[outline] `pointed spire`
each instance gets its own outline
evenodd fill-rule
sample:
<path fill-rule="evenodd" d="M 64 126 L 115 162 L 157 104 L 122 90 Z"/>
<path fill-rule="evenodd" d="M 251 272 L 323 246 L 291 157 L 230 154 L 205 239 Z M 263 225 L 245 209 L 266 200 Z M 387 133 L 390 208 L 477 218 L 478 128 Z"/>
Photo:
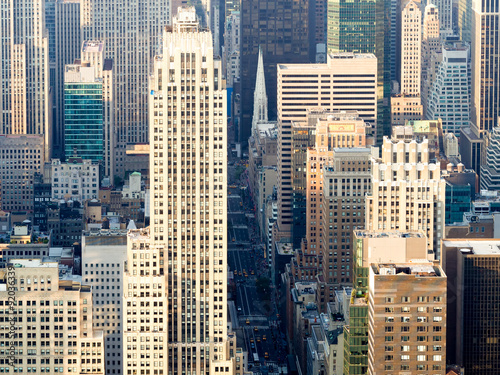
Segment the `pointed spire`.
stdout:
<path fill-rule="evenodd" d="M 266 92 L 265 79 L 262 50 L 259 45 L 259 51 L 258 62 L 254 95 L 254 110 L 252 122 L 252 135 L 254 135 L 256 128 L 256 124 L 260 122 L 268 122 L 268 100 Z"/>

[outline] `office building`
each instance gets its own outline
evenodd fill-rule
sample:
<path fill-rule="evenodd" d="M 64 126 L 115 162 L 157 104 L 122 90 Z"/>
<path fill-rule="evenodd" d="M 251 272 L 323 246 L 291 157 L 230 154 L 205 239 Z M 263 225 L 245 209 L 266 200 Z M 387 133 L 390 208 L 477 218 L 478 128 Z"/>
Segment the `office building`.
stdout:
<path fill-rule="evenodd" d="M 440 25 L 439 26 L 440 34 L 442 39 L 448 35 L 452 34 L 454 29 L 452 12 L 453 12 L 453 0 L 433 0 L 428 3 L 428 5 L 434 5 L 437 9 L 439 13 L 439 21 Z"/>
<path fill-rule="evenodd" d="M 253 110 L 253 97 L 256 79 L 256 68 L 258 60 L 259 48 L 262 50 L 267 92 L 269 96 L 269 119 L 274 121 L 277 117 L 275 110 L 277 106 L 277 76 L 276 65 L 284 63 L 306 63 L 314 61 L 314 42 L 310 38 L 309 11 L 312 2 L 308 0 L 286 0 L 279 2 L 272 0 L 246 0 L 241 2 L 240 14 L 241 18 L 240 45 L 241 63 L 240 67 L 241 83 L 241 116 L 237 129 L 237 141 L 246 146 L 251 130 Z"/>
<path fill-rule="evenodd" d="M 43 135 L 2 135 L 0 138 L 0 157 L 1 162 L 0 166 L 1 204 L 1 209 L 5 211 L 20 211 L 29 212 L 33 210 L 33 193 L 34 173 L 43 173 L 43 167 L 45 160 L 45 140 Z"/>
<path fill-rule="evenodd" d="M 52 144 L 52 109 L 50 105 L 51 98 L 50 94 L 48 37 L 44 20 L 44 0 L 20 0 L 4 4 L 1 19 L 1 28 L 3 47 L 0 53 L 1 65 L 0 79 L 2 95 L 0 102 L 0 112 L 2 113 L 0 134 L 11 135 L 43 135 L 45 146 L 44 153 L 50 159 Z M 30 27 L 26 27 L 28 19 Z"/>
<path fill-rule="evenodd" d="M 366 197 L 365 229 L 379 231 L 391 230 L 412 231 L 422 231 L 426 234 L 428 242 L 427 247 L 430 254 L 434 253 L 435 257 L 439 260 L 439 250 L 438 246 L 444 230 L 445 200 L 445 181 L 441 178 L 440 165 L 429 162 L 429 143 L 426 139 L 419 143 L 414 140 L 409 142 L 399 141 L 392 141 L 385 137 L 381 152 L 381 157 L 372 160 L 372 193 Z"/>
<path fill-rule="evenodd" d="M 368 318 L 369 323 L 368 336 L 368 375 L 388 374 L 394 371 L 408 371 L 429 374 L 444 374 L 446 369 L 446 324 L 447 278 L 441 267 L 428 262 L 415 260 L 407 263 L 372 263 L 368 268 L 369 272 L 368 303 L 369 307 Z"/>
<path fill-rule="evenodd" d="M 279 210 L 278 219 L 279 238 L 291 238 L 293 221 L 292 198 L 293 189 L 292 184 L 292 122 L 307 122 L 308 108 L 322 108 L 329 111 L 357 111 L 359 116 L 368 126 L 367 134 L 374 133 L 376 129 L 377 113 L 377 58 L 372 54 L 337 53 L 329 56 L 326 64 L 282 64 L 278 65 L 278 193 Z"/>
<path fill-rule="evenodd" d="M 113 90 L 116 94 L 115 100 L 116 106 L 120 110 L 116 112 L 116 124 L 118 155 L 125 152 L 126 143 L 148 143 L 148 76 L 153 63 L 153 59 L 160 47 L 158 39 L 161 35 L 163 27 L 170 24 L 172 13 L 175 9 L 171 9 L 170 1 L 166 0 L 150 2 L 145 0 L 118 2 L 111 0 L 100 1 L 92 0 L 81 0 L 82 28 L 82 40 L 101 40 L 105 46 L 105 58 L 114 60 L 114 73 Z"/>
<path fill-rule="evenodd" d="M 422 53 L 421 70 L 421 93 L 428 90 L 426 84 L 428 81 L 428 72 L 431 62 L 431 56 L 433 51 L 438 51 L 441 47 L 439 28 L 439 17 L 438 8 L 434 5 L 430 4 L 425 7 L 423 22 L 422 48 L 421 53 Z"/>
<path fill-rule="evenodd" d="M 500 95 L 500 82 L 497 77 L 498 66 L 500 65 L 500 54 L 497 53 L 498 39 L 498 30 L 500 19 L 500 11 L 498 3 L 490 1 L 481 2 L 475 1 L 472 6 L 473 12 L 472 16 L 471 49 L 471 55 L 472 95 L 471 122 L 477 130 L 476 133 L 482 138 L 484 131 L 489 131 L 498 125 L 498 118 L 500 115 L 500 102 L 498 99 Z M 484 159 L 480 160 L 484 163 Z"/>
<path fill-rule="evenodd" d="M 46 211 L 48 206 L 51 204 L 52 194 L 52 184 L 48 180 L 44 181 L 44 176 L 39 173 L 34 173 L 33 194 L 33 226 L 39 228 L 37 229 L 43 232 L 47 231 L 47 215 Z"/>
<path fill-rule="evenodd" d="M 460 38 L 464 43 L 471 43 L 472 37 L 472 29 L 473 7 L 473 0 L 459 0 L 458 5 L 458 26 Z"/>
<path fill-rule="evenodd" d="M 394 54 L 391 57 L 391 27 L 392 5 L 391 0 L 364 1 L 354 2 L 342 0 L 327 0 L 327 53 L 353 52 L 359 54 L 369 53 L 375 55 L 377 59 L 377 98 L 378 104 L 377 143 L 381 143 L 383 135 L 390 135 L 390 114 L 388 108 L 390 96 L 391 68 Z"/>
<path fill-rule="evenodd" d="M 429 91 L 426 104 L 426 119 L 441 119 L 443 124 L 443 131 L 447 133 L 452 133 L 459 137 L 462 128 L 469 126 L 470 116 L 470 81 L 469 48 L 461 44 L 445 44 L 442 48 L 442 61 L 438 66 L 438 70 Z"/>
<path fill-rule="evenodd" d="M 418 4 L 415 1 L 411 0 L 402 4 L 401 17 L 401 35 L 400 39 L 401 43 L 399 50 L 400 62 L 400 94 L 391 98 L 391 125 L 404 125 L 407 120 L 421 120 L 423 109 L 421 104 L 420 91 L 421 87 L 422 29 L 422 13 Z"/>
<path fill-rule="evenodd" d="M 241 17 L 239 12 L 233 11 L 230 15 L 226 15 L 226 21 L 224 35 L 224 59 L 223 61 L 225 69 L 226 84 L 228 88 L 234 88 L 234 81 L 240 79 L 240 39 L 241 41 L 240 32 L 240 24 Z"/>
<path fill-rule="evenodd" d="M 194 7 L 180 9 L 174 20 L 172 32 L 166 29 L 163 35 L 163 55 L 155 57 L 153 74 L 150 78 L 150 191 L 151 223 L 148 244 L 145 233 L 131 232 L 128 250 L 128 287 L 125 291 L 127 309 L 131 307 L 125 335 L 132 340 L 132 350 L 126 349 L 125 355 L 152 355 L 148 361 L 125 360 L 124 371 L 167 371 L 177 374 L 187 370 L 197 374 L 222 372 L 231 373 L 236 371 L 234 339 L 228 335 L 227 294 L 227 175 L 226 94 L 221 62 L 213 57 L 212 34 L 208 31 L 200 31 Z M 146 318 L 142 333 L 138 319 L 132 315 L 141 310 L 137 298 L 143 295 L 145 303 L 162 313 L 164 318 Z M 141 337 L 159 341 L 157 350 L 151 342 L 153 352 L 146 350 L 137 353 Z M 145 252 L 144 262 L 131 259 Z M 140 285 L 153 285 L 150 290 L 141 290 Z M 164 357 L 158 363 L 154 358 L 155 353 Z"/>
<path fill-rule="evenodd" d="M 103 334 L 104 362 L 106 374 L 120 374 L 123 366 L 123 348 L 122 335 L 124 324 L 123 317 L 126 310 L 122 304 L 124 264 L 127 259 L 127 230 L 93 230 L 82 233 L 82 278 L 84 282 L 92 287 L 93 309 L 93 327 L 97 330 L 102 330 Z"/>
<path fill-rule="evenodd" d="M 15 287 L 17 306 L 12 307 L 18 316 L 15 335 L 12 339 L 15 349 L 13 366 L 9 368 L 15 373 L 55 373 L 104 374 L 103 333 L 93 328 L 92 299 L 92 288 L 81 282 L 81 276 L 60 275 L 58 262 L 46 262 L 36 259 L 16 259 L 10 261 L 9 265 L 15 268 L 15 283 L 11 282 L 6 269 L 0 282 L 0 298 L 5 308 L 9 297 L 8 287 Z"/>
<path fill-rule="evenodd" d="M 323 194 L 321 207 L 323 215 L 321 233 L 321 243 L 322 263 L 320 267 L 321 275 L 320 279 L 325 285 L 325 303 L 334 301 L 334 290 L 353 284 L 353 273 L 354 243 L 353 230 L 364 226 L 365 214 L 364 195 L 371 192 L 371 150 L 367 148 L 357 148 L 339 148 L 334 150 L 331 162 L 325 165 L 323 173 Z"/>
<path fill-rule="evenodd" d="M 369 320 L 369 310 L 373 305 L 373 299 L 369 299 L 372 278 L 370 278 L 369 268 L 374 263 L 405 263 L 413 259 L 423 260 L 428 259 L 425 235 L 421 232 L 376 231 L 354 230 L 354 246 L 353 283 L 354 287 L 349 295 L 344 296 L 345 301 L 344 314 L 346 321 L 344 328 L 344 374 L 367 374 L 369 367 L 369 347 L 374 345 L 373 341 L 369 344 L 369 333 L 373 328 L 373 320 Z"/>
<path fill-rule="evenodd" d="M 481 165 L 481 176 L 480 185 L 482 190 L 500 190 L 500 162 L 499 158 L 500 148 L 500 128 L 496 127 L 489 132 L 489 144 L 486 150 L 486 164 Z"/>
<path fill-rule="evenodd" d="M 499 325 L 499 318 L 493 307 L 498 299 L 496 291 L 499 285 L 500 257 L 500 241 L 493 239 L 448 239 L 442 242 L 442 266 L 448 277 L 447 335 L 447 360 L 451 363 L 455 363 L 464 367 L 465 373 L 475 375 L 492 375 L 498 372 L 500 365 L 500 358 L 498 342 L 500 338 Z"/>
<path fill-rule="evenodd" d="M 450 162 L 447 166 L 446 171 L 443 171 L 442 175 L 446 182 L 445 221 L 446 226 L 456 223 L 462 223 L 464 218 L 464 214 L 470 212 L 472 203 L 476 194 L 477 184 L 477 176 L 474 171 L 465 169 L 463 164 L 459 163 L 455 168 Z"/>
<path fill-rule="evenodd" d="M 62 162 L 58 159 L 52 159 L 51 164 L 51 170 L 52 198 L 56 200 L 67 200 L 77 201 L 83 204 L 84 201 L 99 198 L 99 164 L 87 159 L 85 160 L 79 157 L 70 157 L 66 162 Z"/>
<path fill-rule="evenodd" d="M 296 262 L 292 262 L 292 270 L 295 280 L 313 280 L 318 275 L 318 271 L 321 264 L 321 258 L 329 243 L 324 232 L 324 221 L 329 221 L 329 217 L 324 215 L 327 202 L 323 200 L 325 196 L 323 188 L 324 176 L 329 167 L 333 163 L 343 171 L 362 170 L 363 160 L 365 170 L 369 168 L 366 164 L 367 160 L 360 157 L 356 151 L 364 152 L 358 148 L 366 147 L 366 127 L 363 120 L 358 117 L 356 112 L 342 112 L 326 113 L 323 118 L 318 118 L 315 128 L 315 143 L 307 149 L 305 198 L 306 204 L 306 235 L 296 253 Z M 343 150 L 353 149 L 347 152 L 351 160 L 340 168 L 340 163 L 335 158 L 338 154 L 342 155 Z M 347 185 L 342 186 L 341 182 L 335 187 L 339 190 L 347 189 Z M 345 273 L 343 278 L 339 269 L 339 280 L 345 280 Z M 349 185 L 349 193 L 354 193 Z M 334 240 L 332 236 L 332 252 Z M 344 156 L 343 163 L 348 159 Z M 345 251 L 345 237 L 343 242 Z M 333 228 L 333 215 L 332 217 L 332 230 Z"/>
<path fill-rule="evenodd" d="M 64 77 L 65 65 L 73 63 L 75 59 L 80 58 L 80 50 L 82 43 L 81 37 L 80 8 L 80 0 L 47 0 L 45 3 L 45 22 L 48 33 L 50 78 L 50 84 L 52 88 L 53 96 L 53 125 L 54 157 L 64 157 Z"/>
<path fill-rule="evenodd" d="M 113 164 L 113 125 L 114 109 L 111 89 L 113 62 L 109 60 L 98 60 L 94 61 L 83 61 L 78 64 L 66 65 L 65 73 L 64 94 L 65 117 L 64 119 L 65 157 L 77 156 L 97 162 L 102 161 L 107 177 L 111 173 Z M 102 42 L 92 46 L 85 42 L 82 49 L 82 59 L 90 48 L 102 49 Z"/>
<path fill-rule="evenodd" d="M 412 0 L 409 0 L 402 10 L 401 33 L 401 56 L 400 87 L 401 93 L 409 96 L 416 97 L 420 95 L 421 64 L 422 32 L 422 13 L 418 3 Z"/>

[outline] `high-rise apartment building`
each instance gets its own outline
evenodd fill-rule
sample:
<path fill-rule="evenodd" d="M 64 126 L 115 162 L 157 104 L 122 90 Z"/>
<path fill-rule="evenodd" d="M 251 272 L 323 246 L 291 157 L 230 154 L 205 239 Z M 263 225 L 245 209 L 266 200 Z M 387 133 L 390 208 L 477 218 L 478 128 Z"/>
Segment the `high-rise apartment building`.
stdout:
<path fill-rule="evenodd" d="M 50 76 L 50 82 L 53 92 L 52 104 L 53 104 L 53 145 L 55 157 L 64 157 L 64 75 L 65 65 L 69 64 L 73 64 L 74 60 L 80 57 L 80 50 L 82 42 L 81 38 L 80 9 L 80 0 L 47 0 L 45 3 L 45 21 L 48 32 Z"/>
<path fill-rule="evenodd" d="M 461 44 L 445 44 L 442 48 L 442 61 L 438 66 L 438 70 L 429 91 L 426 106 L 426 119 L 442 119 L 443 131 L 453 133 L 458 137 L 462 128 L 469 126 L 470 114 L 470 70 L 469 47 Z"/>
<path fill-rule="evenodd" d="M 500 365 L 500 348 L 498 343 L 500 339 L 499 322 L 500 318 L 494 308 L 498 303 L 498 295 L 496 291 L 500 285 L 500 241 L 496 239 L 447 239 L 442 242 L 442 265 L 448 277 L 447 339 L 447 358 L 449 362 L 464 366 L 466 374 L 479 375 L 492 375 L 498 372 Z"/>
<path fill-rule="evenodd" d="M 104 364 L 107 374 L 122 374 L 124 344 L 122 340 L 122 334 L 124 330 L 124 324 L 123 317 L 127 310 L 123 305 L 123 287 L 124 265 L 127 258 L 127 232 L 123 230 L 94 230 L 82 233 L 82 278 L 85 283 L 92 286 L 93 309 L 92 309 L 94 329 L 103 331 Z"/>
<path fill-rule="evenodd" d="M 0 197 L 1 209 L 5 211 L 33 211 L 33 193 L 34 173 L 43 173 L 43 167 L 46 159 L 45 152 L 45 138 L 41 135 L 1 135 L 0 140 L 0 180 L 1 192 Z"/>
<path fill-rule="evenodd" d="M 1 69 L 0 79 L 2 95 L 0 102 L 1 122 L 0 134 L 36 134 L 44 136 L 46 157 L 51 157 L 52 139 L 52 108 L 50 108 L 49 57 L 48 44 L 48 35 L 45 27 L 44 0 L 20 0 L 4 4 L 0 20 L 3 46 L 0 51 Z"/>
<path fill-rule="evenodd" d="M 472 86 L 472 96 L 471 121 L 476 129 L 480 137 L 483 133 L 492 129 L 498 125 L 498 118 L 500 115 L 500 83 L 498 71 L 498 66 L 500 66 L 500 55 L 498 52 L 498 40 L 500 16 L 500 4 L 495 1 L 473 1 L 473 7 L 471 41 L 471 64 Z"/>
<path fill-rule="evenodd" d="M 488 146 L 486 150 L 486 163 L 481 166 L 481 177 L 482 177 L 480 181 L 481 189 L 488 190 L 500 190 L 500 161 L 498 156 L 500 155 L 500 127 L 496 127 L 489 132 L 489 142 Z"/>
<path fill-rule="evenodd" d="M 309 10 L 311 4 L 310 0 L 286 0 L 278 2 L 274 0 L 241 0 L 241 39 L 240 43 L 241 61 L 240 71 L 241 79 L 241 117 L 237 129 L 237 140 L 246 146 L 251 130 L 253 110 L 253 96 L 259 50 L 262 49 L 267 90 L 269 97 L 269 119 L 274 120 L 277 116 L 275 111 L 277 107 L 276 84 L 277 80 L 276 65 L 286 63 L 306 63 L 314 60 L 314 42 L 310 39 Z"/>
<path fill-rule="evenodd" d="M 292 122 L 307 121 L 308 109 L 321 107 L 330 111 L 357 111 L 360 118 L 368 124 L 367 135 L 376 131 L 377 111 L 377 58 L 372 54 L 339 53 L 328 56 L 327 64 L 278 64 L 278 199 L 279 207 L 278 222 L 279 238 L 291 238 L 293 221 L 292 196 L 293 191 L 292 182 Z"/>
<path fill-rule="evenodd" d="M 439 260 L 439 242 L 442 237 L 444 229 L 445 201 L 445 181 L 441 177 L 439 164 L 431 163 L 429 159 L 429 144 L 427 138 L 420 143 L 413 140 L 409 142 L 399 141 L 392 141 L 385 136 L 381 152 L 381 159 L 377 158 L 372 161 L 372 193 L 366 197 L 365 229 L 379 231 L 391 230 L 410 231 L 423 231 L 427 235 L 429 255 L 433 253 Z"/>
<path fill-rule="evenodd" d="M 103 331 L 94 330 L 92 309 L 93 305 L 91 286 L 82 284 L 81 277 L 68 277 L 60 276 L 58 262 L 43 262 L 37 259 L 16 259 L 10 261 L 2 274 L 0 281 L 0 300 L 3 307 L 0 311 L 6 322 L 14 318 L 15 333 L 9 345 L 14 347 L 14 362 L 11 367 L 4 367 L 4 371 L 10 368 L 13 373 L 61 373 L 68 374 L 72 373 L 100 375 L 104 374 Z M 15 294 L 15 305 L 7 304 L 12 298 L 12 290 Z M 14 272 L 14 278 L 8 272 Z"/>
<path fill-rule="evenodd" d="M 116 116 L 117 146 L 117 158 L 125 154 L 125 147 L 127 143 L 148 143 L 148 79 L 154 56 L 160 52 L 162 28 L 169 24 L 171 19 L 170 0 L 152 1 L 143 0 L 119 2 L 112 0 L 99 1 L 95 0 L 81 0 L 82 28 L 82 40 L 101 40 L 105 46 L 105 58 L 114 60 L 114 74 L 116 78 L 113 82 L 113 90 L 116 94 L 115 100 L 117 109 Z"/>
<path fill-rule="evenodd" d="M 405 263 L 372 263 L 369 267 L 368 308 L 368 374 L 390 374 L 394 371 L 402 372 L 407 371 L 417 374 L 444 374 L 446 369 L 446 328 L 447 277 L 440 266 L 418 260 Z"/>
<path fill-rule="evenodd" d="M 163 54 L 155 57 L 153 74 L 150 78 L 150 191 L 151 222 L 149 237 L 145 233 L 131 232 L 128 250 L 128 286 L 125 292 L 127 313 L 126 346 L 130 337 L 132 350 L 125 349 L 125 370 L 146 370 L 160 374 L 199 374 L 232 373 L 236 371 L 234 339 L 228 336 L 227 316 L 227 178 L 226 93 L 220 60 L 214 59 L 211 32 L 199 30 L 194 7 L 179 9 L 171 31 L 166 29 L 163 35 Z M 150 361 L 142 361 L 136 349 L 149 337 L 151 350 L 141 349 Z M 164 316 L 139 316 L 140 309 L 152 309 Z M 138 359 L 128 359 L 128 353 Z M 156 354 L 163 358 L 156 361 Z"/>

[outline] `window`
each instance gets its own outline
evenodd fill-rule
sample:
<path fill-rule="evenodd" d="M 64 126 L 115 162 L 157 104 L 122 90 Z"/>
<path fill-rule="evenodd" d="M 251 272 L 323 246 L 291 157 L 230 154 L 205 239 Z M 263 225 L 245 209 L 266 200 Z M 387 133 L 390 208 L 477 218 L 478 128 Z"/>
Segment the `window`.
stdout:
<path fill-rule="evenodd" d="M 422 352 L 427 350 L 427 347 L 424 345 L 420 345 L 418 346 L 417 347 L 417 351 Z"/>
<path fill-rule="evenodd" d="M 408 355 L 401 355 L 401 360 L 404 361 L 408 361 L 410 360 L 410 356 Z"/>
<path fill-rule="evenodd" d="M 442 359 L 442 355 L 433 355 L 433 361 L 441 361 Z"/>
<path fill-rule="evenodd" d="M 425 361 L 427 360 L 426 355 L 417 355 L 417 361 Z"/>

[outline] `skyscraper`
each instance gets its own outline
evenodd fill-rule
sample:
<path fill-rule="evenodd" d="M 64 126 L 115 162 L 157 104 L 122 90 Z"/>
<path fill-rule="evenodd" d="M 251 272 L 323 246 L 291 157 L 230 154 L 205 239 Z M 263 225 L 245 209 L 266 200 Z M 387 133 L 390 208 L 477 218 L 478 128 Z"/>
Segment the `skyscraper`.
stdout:
<path fill-rule="evenodd" d="M 378 65 L 377 70 L 377 92 L 378 106 L 377 139 L 380 144 L 382 136 L 390 134 L 390 123 L 388 107 L 390 94 L 391 66 L 391 44 L 390 40 L 391 32 L 391 0 L 363 0 L 354 2 L 343 0 L 328 0 L 327 21 L 327 53 L 351 52 L 358 53 L 372 53 L 376 56 Z"/>
<path fill-rule="evenodd" d="M 181 374 L 186 372 L 196 374 L 234 373 L 235 362 L 230 353 L 236 353 L 235 342 L 228 337 L 227 324 L 227 180 L 226 95 L 222 73 L 221 62 L 213 57 L 212 34 L 208 31 L 200 31 L 194 8 L 179 9 L 171 30 L 165 29 L 163 36 L 163 54 L 155 57 L 149 89 L 150 137 L 151 223 L 149 236 L 141 233 L 135 249 L 129 246 L 129 274 L 135 281 L 127 283 L 139 286 L 141 275 L 152 280 L 145 282 L 153 285 L 151 302 L 143 301 L 164 314 L 162 320 L 154 322 L 154 315 L 145 325 L 146 332 L 132 326 L 126 330 L 126 340 L 137 340 L 137 347 L 142 337 L 151 336 L 163 347 L 161 364 L 152 359 L 143 363 L 125 360 L 126 370 L 153 369 L 159 374 Z M 125 302 L 133 307 L 134 298 Z M 130 254 L 137 253 L 137 262 Z M 140 309 L 138 300 L 135 310 Z M 141 247 L 150 249 L 141 251 Z"/>
<path fill-rule="evenodd" d="M 150 1 L 142 0 L 117 2 L 113 0 L 98 1 L 94 0 L 82 0 L 81 10 L 82 16 L 82 34 L 83 40 L 99 40 L 104 42 L 105 48 L 105 58 L 113 59 L 115 70 L 115 79 L 113 84 L 117 109 L 116 120 L 118 155 L 124 154 L 126 143 L 148 143 L 148 76 L 155 55 L 159 53 L 162 28 L 171 22 L 170 0 Z"/>
<path fill-rule="evenodd" d="M 43 134 L 45 141 L 45 154 L 50 158 L 52 143 L 52 108 L 49 108 L 50 98 L 48 37 L 44 20 L 44 0 L 20 0 L 2 4 L 2 11 L 0 28 L 3 42 L 3 46 L 0 50 L 1 70 L 0 79 L 2 95 L 0 102 L 1 124 L 0 133 L 5 134 Z"/>
<path fill-rule="evenodd" d="M 276 86 L 277 78 L 276 64 L 285 63 L 306 63 L 314 60 L 313 43 L 310 43 L 309 26 L 309 0 L 286 0 L 278 2 L 274 0 L 241 0 L 241 42 L 240 46 L 241 56 L 240 74 L 241 78 L 241 117 L 237 130 L 237 141 L 246 145 L 251 132 L 254 87 L 256 79 L 256 69 L 260 46 L 263 56 L 267 91 L 269 98 L 269 119 L 274 121 L 277 117 L 275 110 L 277 106 Z"/>
<path fill-rule="evenodd" d="M 448 239 L 442 242 L 443 267 L 448 277 L 447 341 L 447 357 L 450 362 L 463 366 L 466 374 L 479 375 L 492 375 L 497 373 L 500 366 L 500 347 L 497 343 L 500 339 L 500 318 L 494 307 L 499 304 L 500 270 L 500 241 L 496 239 Z"/>
<path fill-rule="evenodd" d="M 82 42 L 81 37 L 80 14 L 80 0 L 48 0 L 45 4 L 45 21 L 48 32 L 49 48 L 50 84 L 53 91 L 53 136 L 55 157 L 64 157 L 64 75 L 65 65 L 73 63 L 75 59 L 80 58 L 80 50 Z"/>
<path fill-rule="evenodd" d="M 378 102 L 377 67 L 377 58 L 372 54 L 337 53 L 327 56 L 327 64 L 278 64 L 278 202 L 279 209 L 278 222 L 279 238 L 290 238 L 292 234 L 293 215 L 292 210 L 292 195 L 294 191 L 292 184 L 292 165 L 293 161 L 292 140 L 292 122 L 307 121 L 308 113 L 308 108 L 316 108 L 320 107 L 332 111 L 345 110 L 349 111 L 356 110 L 360 118 L 368 124 L 367 134 L 376 132 Z"/>
<path fill-rule="evenodd" d="M 500 5 L 498 1 L 474 1 L 473 7 L 472 28 L 471 55 L 472 91 L 472 102 L 471 121 L 477 129 L 480 135 L 498 125 L 498 118 L 500 114 L 500 75 L 498 67 L 500 66 L 500 53 L 498 53 L 500 20 Z"/>
<path fill-rule="evenodd" d="M 442 60 L 438 67 L 433 84 L 430 88 L 426 106 L 426 119 L 441 119 L 443 123 L 443 131 L 453 133 L 458 137 L 462 128 L 469 126 L 470 114 L 470 70 L 469 47 L 461 44 L 447 44 L 442 47 Z"/>
<path fill-rule="evenodd" d="M 381 159 L 373 159 L 372 164 L 372 191 L 366 198 L 365 228 L 369 230 L 381 231 L 390 230 L 413 231 L 420 230 L 426 233 L 428 241 L 428 250 L 431 255 L 435 251 L 435 258 L 439 259 L 438 244 L 443 235 L 445 211 L 445 181 L 441 178 L 439 165 L 429 162 L 429 144 L 427 139 L 420 143 L 415 142 L 392 141 L 384 137 Z"/>

